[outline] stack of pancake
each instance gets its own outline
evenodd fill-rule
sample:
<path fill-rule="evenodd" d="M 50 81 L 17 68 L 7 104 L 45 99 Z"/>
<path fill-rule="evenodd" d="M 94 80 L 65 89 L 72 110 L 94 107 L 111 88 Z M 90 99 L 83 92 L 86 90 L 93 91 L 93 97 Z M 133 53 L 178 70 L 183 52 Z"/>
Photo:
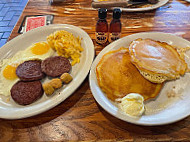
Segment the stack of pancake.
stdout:
<path fill-rule="evenodd" d="M 137 39 L 130 44 L 129 48 L 121 48 L 117 50 L 106 53 L 102 58 L 96 68 L 96 74 L 99 86 L 106 95 L 110 99 L 114 101 L 119 98 L 123 98 L 125 96 L 130 93 L 136 93 L 141 94 L 144 98 L 145 101 L 151 98 L 155 98 L 159 93 L 163 86 L 163 81 L 169 80 L 176 79 L 183 75 L 187 72 L 187 65 L 182 55 L 172 46 L 164 42 L 156 41 L 149 39 Z"/>

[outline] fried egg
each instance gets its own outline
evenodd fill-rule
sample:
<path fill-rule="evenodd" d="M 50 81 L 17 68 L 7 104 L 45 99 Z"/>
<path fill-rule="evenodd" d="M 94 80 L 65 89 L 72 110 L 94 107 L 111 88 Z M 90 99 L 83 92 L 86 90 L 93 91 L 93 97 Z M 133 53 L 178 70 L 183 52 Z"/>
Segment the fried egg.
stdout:
<path fill-rule="evenodd" d="M 22 56 L 23 58 L 34 59 L 39 59 L 44 60 L 44 59 L 49 57 L 53 55 L 54 54 L 54 50 L 51 48 L 50 48 L 49 44 L 48 44 L 45 42 L 39 42 L 37 43 L 36 43 L 29 47 L 25 50 Z"/>
<path fill-rule="evenodd" d="M 34 59 L 39 59 L 43 60 L 46 58 L 51 56 L 55 53 L 46 42 L 39 42 L 32 45 L 26 49 L 22 51 L 17 52 L 13 57 L 6 59 L 5 59 L 1 61 L 0 72 L 0 94 L 5 95 L 3 96 L 8 96 L 10 95 L 10 91 L 12 87 L 19 79 L 16 74 L 16 70 L 17 66 L 25 61 L 31 60 Z"/>

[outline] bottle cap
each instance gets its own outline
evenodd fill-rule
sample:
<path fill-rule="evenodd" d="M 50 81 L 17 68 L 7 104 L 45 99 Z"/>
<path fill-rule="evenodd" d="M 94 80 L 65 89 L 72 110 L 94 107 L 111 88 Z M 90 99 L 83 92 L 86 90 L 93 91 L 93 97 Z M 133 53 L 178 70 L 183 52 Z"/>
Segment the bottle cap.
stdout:
<path fill-rule="evenodd" d="M 105 8 L 100 8 L 98 11 L 98 17 L 101 19 L 105 19 L 107 16 L 107 9 Z"/>
<path fill-rule="evenodd" d="M 121 9 L 117 8 L 116 7 L 113 11 L 113 18 L 115 19 L 119 19 L 121 16 Z"/>

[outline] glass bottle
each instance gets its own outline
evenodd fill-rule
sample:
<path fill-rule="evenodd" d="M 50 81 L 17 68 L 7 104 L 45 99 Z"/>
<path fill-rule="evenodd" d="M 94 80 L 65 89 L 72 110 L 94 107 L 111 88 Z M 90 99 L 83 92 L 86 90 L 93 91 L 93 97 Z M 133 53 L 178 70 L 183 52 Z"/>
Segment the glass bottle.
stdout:
<path fill-rule="evenodd" d="M 98 16 L 99 18 L 96 24 L 96 33 L 95 31 L 96 42 L 100 44 L 105 44 L 107 42 L 108 38 L 108 24 L 106 19 L 107 15 L 107 9 L 103 8 L 100 8 L 98 11 Z"/>
<path fill-rule="evenodd" d="M 120 38 L 121 34 L 121 29 L 122 27 L 120 19 L 121 15 L 121 10 L 119 8 L 115 8 L 113 11 L 113 18 L 110 24 L 109 33 L 109 42 L 112 42 Z"/>

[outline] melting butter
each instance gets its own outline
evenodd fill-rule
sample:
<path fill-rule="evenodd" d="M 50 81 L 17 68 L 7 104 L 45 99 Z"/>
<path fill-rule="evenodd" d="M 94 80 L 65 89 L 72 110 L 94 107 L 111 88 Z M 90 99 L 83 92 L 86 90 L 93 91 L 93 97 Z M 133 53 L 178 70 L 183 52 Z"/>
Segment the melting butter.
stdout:
<path fill-rule="evenodd" d="M 127 95 L 120 100 L 122 102 L 118 104 L 120 105 L 119 106 L 122 111 L 128 115 L 133 117 L 137 117 L 141 116 L 144 112 L 145 111 L 144 102 L 143 104 L 144 100 L 143 96 L 139 95 L 141 94 L 133 93 L 131 93 Z"/>

